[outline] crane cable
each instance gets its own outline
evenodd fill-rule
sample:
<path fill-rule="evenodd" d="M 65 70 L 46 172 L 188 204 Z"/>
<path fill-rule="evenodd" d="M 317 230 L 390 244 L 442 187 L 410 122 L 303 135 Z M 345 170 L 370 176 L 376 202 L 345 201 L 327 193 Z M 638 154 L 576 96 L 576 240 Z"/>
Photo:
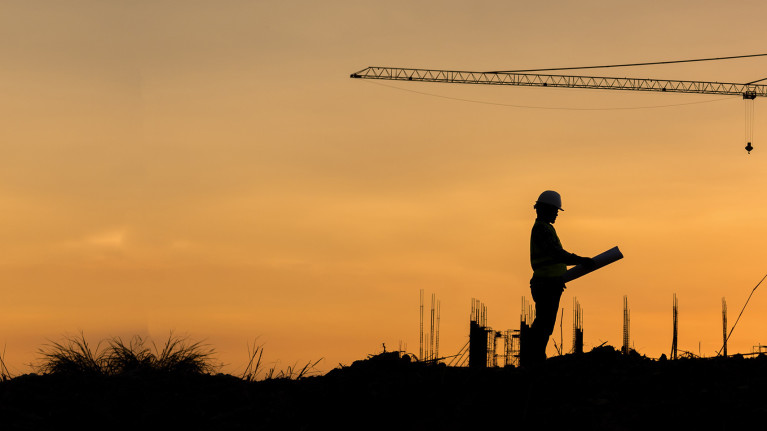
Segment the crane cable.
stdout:
<path fill-rule="evenodd" d="M 760 281 L 752 290 L 737 319 L 726 338 L 724 344 L 720 350 L 716 355 L 719 356 L 727 343 L 730 337 L 745 309 L 752 296 L 755 291 L 763 281 L 767 278 L 767 273 Z"/>
<path fill-rule="evenodd" d="M 569 67 L 564 67 L 537 69 L 514 70 L 496 71 L 485 72 L 487 73 L 513 73 L 530 72 L 551 71 L 572 70 L 593 69 L 604 68 L 627 67 L 654 65 L 659 65 L 683 63 L 708 61 L 712 61 L 736 59 L 767 56 L 767 52 L 760 54 L 755 54 L 735 56 L 719 57 L 696 59 L 665 61 L 648 62 L 642 63 L 615 64 L 611 65 L 591 66 Z M 759 81 L 755 81 L 751 83 L 758 82 Z"/>
<path fill-rule="evenodd" d="M 760 82 L 766 80 L 767 80 L 767 77 L 757 80 L 745 83 L 745 85 L 756 84 L 754 83 Z"/>

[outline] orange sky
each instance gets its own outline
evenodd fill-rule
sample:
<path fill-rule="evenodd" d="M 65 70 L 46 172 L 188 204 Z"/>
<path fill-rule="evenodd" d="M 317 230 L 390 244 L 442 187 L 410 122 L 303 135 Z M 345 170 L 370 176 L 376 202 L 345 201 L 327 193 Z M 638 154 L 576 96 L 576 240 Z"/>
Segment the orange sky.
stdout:
<path fill-rule="evenodd" d="M 0 1 L 0 90 L 2 114 L 0 172 L 0 337 L 11 370 L 24 373 L 46 340 L 84 331 L 90 339 L 139 333 L 162 339 L 170 330 L 212 343 L 230 373 L 241 371 L 247 361 L 247 344 L 257 338 L 277 367 L 323 358 L 323 371 L 401 343 L 417 353 L 419 288 L 442 300 L 440 353 L 456 353 L 467 339 L 471 297 L 484 301 L 495 329 L 518 328 L 521 296 L 530 297 L 528 251 L 534 199 L 545 188 L 561 191 L 566 211 L 555 223 L 566 250 L 590 256 L 618 244 L 626 259 L 570 285 L 563 298 L 565 349 L 570 349 L 572 296 L 576 295 L 584 310 L 586 349 L 605 342 L 621 346 L 623 295 L 629 295 L 632 342 L 641 353 L 656 357 L 670 350 L 672 294 L 679 295 L 679 348 L 711 356 L 721 345 L 721 297 L 727 297 L 731 325 L 750 291 L 764 274 L 765 150 L 762 100 L 756 100 L 755 152 L 745 155 L 743 101 L 737 97 L 384 82 L 386 87 L 348 76 L 369 65 L 482 70 L 567 66 L 682 59 L 760 53 L 767 44 L 760 19 L 767 10 L 763 2 L 647 2 L 616 8 L 614 2 L 596 1 L 557 6 L 505 1 L 376 2 L 360 1 Z M 607 75 L 742 82 L 767 77 L 767 58 L 602 72 Z M 730 351 L 748 352 L 764 339 L 767 294 L 757 290 L 730 342 Z"/>

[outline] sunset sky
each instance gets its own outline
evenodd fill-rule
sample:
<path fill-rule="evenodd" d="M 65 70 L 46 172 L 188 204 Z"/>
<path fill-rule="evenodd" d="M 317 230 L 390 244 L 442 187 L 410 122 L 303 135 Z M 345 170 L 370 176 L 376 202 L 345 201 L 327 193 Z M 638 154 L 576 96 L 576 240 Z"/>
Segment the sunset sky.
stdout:
<path fill-rule="evenodd" d="M 604 343 L 621 347 L 623 295 L 629 296 L 632 344 L 640 353 L 656 357 L 671 350 L 673 293 L 679 297 L 679 349 L 713 356 L 721 346 L 721 299 L 726 296 L 731 326 L 751 290 L 766 273 L 767 108 L 756 99 L 754 152 L 745 154 L 745 103 L 740 97 L 350 80 L 350 74 L 371 65 L 482 71 L 642 62 L 767 53 L 764 1 L 527 2 L 513 1 L 398 1 L 0 0 L 0 289 L 0 340 L 12 373 L 29 372 L 43 344 L 83 331 L 89 340 L 137 334 L 163 340 L 170 331 L 212 344 L 228 372 L 241 372 L 247 362 L 248 344 L 263 344 L 268 365 L 279 367 L 321 359 L 321 372 L 403 344 L 418 354 L 419 289 L 441 300 L 440 354 L 456 354 L 467 340 L 472 297 L 488 307 L 488 323 L 497 330 L 519 328 L 521 297 L 529 297 L 529 236 L 534 217 L 533 201 L 546 188 L 561 192 L 565 210 L 554 224 L 567 251 L 591 256 L 618 245 L 626 258 L 569 285 L 562 299 L 565 350 L 572 349 L 572 296 L 583 306 L 585 349 Z M 767 76 L 767 57 L 719 62 L 590 71 L 582 74 L 747 83 Z M 730 340 L 729 351 L 746 353 L 767 340 L 767 287 L 759 287 Z"/>

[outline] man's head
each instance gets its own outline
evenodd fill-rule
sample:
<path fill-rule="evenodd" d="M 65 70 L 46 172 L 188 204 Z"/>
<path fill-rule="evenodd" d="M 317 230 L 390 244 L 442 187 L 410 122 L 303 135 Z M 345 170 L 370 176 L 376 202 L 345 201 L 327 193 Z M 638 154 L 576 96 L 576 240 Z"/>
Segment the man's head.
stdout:
<path fill-rule="evenodd" d="M 556 191 L 547 190 L 540 195 L 534 206 L 538 218 L 550 223 L 554 223 L 560 210 L 562 210 L 561 205 L 561 196 Z"/>

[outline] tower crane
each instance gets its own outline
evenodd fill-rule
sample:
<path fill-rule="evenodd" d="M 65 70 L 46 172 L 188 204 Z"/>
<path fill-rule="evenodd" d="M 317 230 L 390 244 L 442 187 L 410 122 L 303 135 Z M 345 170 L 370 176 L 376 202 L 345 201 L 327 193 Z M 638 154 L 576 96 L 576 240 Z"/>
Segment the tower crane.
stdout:
<path fill-rule="evenodd" d="M 647 91 L 717 95 L 741 95 L 747 104 L 746 133 L 747 144 L 745 148 L 749 154 L 752 149 L 753 120 L 749 116 L 753 117 L 753 99 L 767 96 L 767 85 L 755 84 L 761 80 L 743 84 L 738 83 L 628 78 L 524 73 L 517 71 L 482 72 L 386 67 L 368 67 L 352 74 L 350 78 L 448 83 L 521 86 L 536 87 L 571 88 L 617 90 Z M 563 68 L 567 69 L 583 69 L 581 68 Z M 659 63 L 643 63 L 647 64 L 661 64 Z M 538 69 L 542 70 L 556 70 L 554 69 Z"/>

